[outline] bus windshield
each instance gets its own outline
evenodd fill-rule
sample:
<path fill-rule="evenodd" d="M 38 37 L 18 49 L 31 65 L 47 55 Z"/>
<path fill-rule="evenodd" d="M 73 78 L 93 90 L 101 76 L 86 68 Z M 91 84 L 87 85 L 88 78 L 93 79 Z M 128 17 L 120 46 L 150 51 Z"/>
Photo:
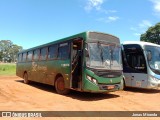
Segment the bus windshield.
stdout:
<path fill-rule="evenodd" d="M 86 62 L 88 67 L 101 69 L 116 70 L 122 70 L 121 61 L 121 50 L 120 46 L 118 46 L 115 44 L 106 44 L 98 42 L 96 43 L 88 43 L 88 48 L 89 56 Z"/>
<path fill-rule="evenodd" d="M 157 73 L 157 71 L 160 75 L 160 47 L 150 46 L 145 46 L 145 49 L 147 56 L 149 52 L 151 54 L 151 58 L 149 60 L 148 58 L 148 63 L 150 67 L 153 71 Z"/>

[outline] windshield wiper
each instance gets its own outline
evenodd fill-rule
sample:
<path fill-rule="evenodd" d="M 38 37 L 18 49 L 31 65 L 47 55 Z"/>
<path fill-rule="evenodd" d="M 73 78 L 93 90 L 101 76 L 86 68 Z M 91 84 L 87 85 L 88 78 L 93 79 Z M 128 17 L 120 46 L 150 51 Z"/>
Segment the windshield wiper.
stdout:
<path fill-rule="evenodd" d="M 97 45 L 100 51 L 100 56 L 102 61 L 102 65 L 104 61 L 103 55 L 103 52 L 100 42 L 98 42 Z"/>
<path fill-rule="evenodd" d="M 113 50 L 110 51 L 111 57 L 110 64 L 113 65 Z"/>
<path fill-rule="evenodd" d="M 102 48 L 101 47 L 101 51 L 100 56 L 102 61 L 102 65 L 104 61 Z"/>

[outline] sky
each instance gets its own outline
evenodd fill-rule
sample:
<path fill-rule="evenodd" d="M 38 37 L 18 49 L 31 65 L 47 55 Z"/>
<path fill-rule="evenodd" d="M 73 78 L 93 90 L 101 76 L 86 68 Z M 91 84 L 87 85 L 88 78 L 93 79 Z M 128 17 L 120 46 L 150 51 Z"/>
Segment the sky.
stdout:
<path fill-rule="evenodd" d="M 160 21 L 160 0 L 0 0 L 0 40 L 11 40 L 15 44 L 19 45 L 26 49 L 33 47 L 53 41 L 66 37 L 79 33 L 86 31 L 95 31 L 107 33 L 114 35 L 120 38 L 121 44 L 125 41 L 140 41 L 140 35 L 146 31 L 150 27 L 154 25 Z"/>

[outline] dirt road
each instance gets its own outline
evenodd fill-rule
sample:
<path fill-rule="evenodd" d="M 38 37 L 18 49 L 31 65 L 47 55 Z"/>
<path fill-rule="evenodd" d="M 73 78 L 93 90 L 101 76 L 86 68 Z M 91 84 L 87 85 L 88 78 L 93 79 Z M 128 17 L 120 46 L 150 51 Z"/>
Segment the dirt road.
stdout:
<path fill-rule="evenodd" d="M 14 110 L 18 111 L 23 110 L 28 111 L 32 110 L 33 112 L 34 110 L 41 111 L 160 111 L 160 90 L 151 90 L 135 89 L 131 88 L 126 91 L 120 91 L 104 94 L 83 93 L 79 92 L 72 91 L 69 95 L 60 95 L 56 93 L 55 89 L 51 86 L 45 85 L 38 83 L 34 83 L 34 82 L 29 85 L 24 84 L 22 79 L 18 77 L 14 76 L 10 77 L 1 76 L 0 79 L 0 111 L 5 111 L 3 110 L 10 111 L 14 111 Z"/>

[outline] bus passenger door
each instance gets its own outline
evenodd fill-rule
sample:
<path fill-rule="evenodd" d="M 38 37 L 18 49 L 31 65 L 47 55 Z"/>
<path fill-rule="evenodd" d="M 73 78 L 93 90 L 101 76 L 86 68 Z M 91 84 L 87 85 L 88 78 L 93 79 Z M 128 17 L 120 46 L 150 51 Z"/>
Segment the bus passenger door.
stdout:
<path fill-rule="evenodd" d="M 72 50 L 71 55 L 71 65 L 72 63 L 71 72 L 71 76 L 72 74 L 71 81 L 71 86 L 72 88 L 77 90 L 81 90 L 82 86 L 82 70 L 83 54 L 83 50 L 82 52 L 83 47 L 83 43 L 82 38 L 75 38 L 77 39 L 73 40 L 71 50 L 72 48 L 71 52 Z"/>

